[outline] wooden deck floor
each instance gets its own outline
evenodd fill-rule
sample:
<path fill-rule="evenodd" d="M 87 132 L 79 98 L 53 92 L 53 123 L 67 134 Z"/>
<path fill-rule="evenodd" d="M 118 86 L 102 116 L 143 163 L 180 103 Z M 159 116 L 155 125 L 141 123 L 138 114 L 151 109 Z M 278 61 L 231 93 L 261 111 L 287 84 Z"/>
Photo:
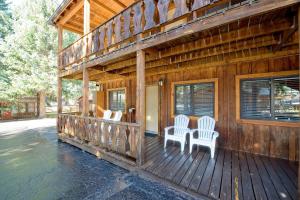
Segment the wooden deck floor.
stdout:
<path fill-rule="evenodd" d="M 187 146 L 184 153 L 180 153 L 179 143 L 178 146 L 172 142 L 168 143 L 166 151 L 164 151 L 162 138 L 157 137 L 145 137 L 146 146 L 146 162 L 143 168 L 149 173 L 179 186 L 183 189 L 201 194 L 212 198 L 229 199 L 235 199 L 236 194 L 241 199 L 267 199 L 271 200 L 282 199 L 298 199 L 297 194 L 297 175 L 298 167 L 297 163 L 292 163 L 285 160 L 277 159 L 245 153 L 220 149 L 216 153 L 214 159 L 210 159 L 209 149 L 199 148 L 195 147 L 192 154 L 188 154 Z"/>

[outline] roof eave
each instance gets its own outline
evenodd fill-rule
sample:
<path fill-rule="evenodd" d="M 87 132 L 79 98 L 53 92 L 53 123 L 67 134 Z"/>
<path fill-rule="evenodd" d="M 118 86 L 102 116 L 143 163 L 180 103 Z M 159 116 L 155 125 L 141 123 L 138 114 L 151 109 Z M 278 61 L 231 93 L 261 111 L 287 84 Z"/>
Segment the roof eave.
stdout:
<path fill-rule="evenodd" d="M 59 5 L 55 11 L 51 16 L 48 21 L 48 24 L 51 25 L 55 26 L 56 25 L 56 21 L 60 14 L 61 16 L 62 12 L 66 9 L 64 8 L 67 8 L 73 0 L 63 0 L 61 4 Z"/>

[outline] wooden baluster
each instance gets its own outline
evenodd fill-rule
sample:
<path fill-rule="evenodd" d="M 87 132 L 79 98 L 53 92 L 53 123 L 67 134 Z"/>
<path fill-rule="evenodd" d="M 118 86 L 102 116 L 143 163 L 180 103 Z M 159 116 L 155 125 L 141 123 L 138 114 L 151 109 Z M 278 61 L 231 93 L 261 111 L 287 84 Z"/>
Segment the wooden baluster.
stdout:
<path fill-rule="evenodd" d="M 84 126 L 83 128 L 84 122 L 82 118 L 79 118 L 79 131 L 80 129 L 79 139 L 82 141 L 84 137 Z"/>
<path fill-rule="evenodd" d="M 76 126 L 75 134 L 75 138 L 77 138 L 78 140 L 80 132 L 79 119 L 80 118 L 76 117 L 76 124 L 75 128 Z"/>
<path fill-rule="evenodd" d="M 108 146 L 109 140 L 109 133 L 108 129 L 109 125 L 106 121 L 104 124 L 104 144 L 103 142 L 104 147 L 109 148 L 109 144 Z"/>
<path fill-rule="evenodd" d="M 165 23 L 167 21 L 168 11 L 170 0 L 159 0 L 158 3 L 158 10 L 159 14 L 160 24 Z"/>
<path fill-rule="evenodd" d="M 187 4 L 186 6 L 186 1 L 184 0 L 174 0 L 175 6 L 175 12 L 173 16 L 173 18 L 176 18 L 181 16 L 187 13 L 188 11 Z"/>
<path fill-rule="evenodd" d="M 130 137 L 130 127 L 127 126 L 125 130 L 124 139 L 124 149 L 127 155 L 131 155 L 130 139 L 131 135 Z"/>
<path fill-rule="evenodd" d="M 93 34 L 91 33 L 89 33 L 87 37 L 87 42 L 88 42 L 87 46 L 87 50 L 85 55 L 86 57 L 90 56 L 93 52 L 92 51 L 92 38 Z"/>
<path fill-rule="evenodd" d="M 90 142 L 93 144 L 95 144 L 96 139 L 94 138 L 96 137 L 95 130 L 95 120 L 94 117 L 91 121 L 90 127 L 91 125 L 90 132 Z"/>
<path fill-rule="evenodd" d="M 113 21 L 112 20 L 108 22 L 107 22 L 106 26 L 107 32 L 107 46 L 109 47 L 112 43 L 112 36 L 113 32 L 112 25 Z"/>
<path fill-rule="evenodd" d="M 138 138 L 139 131 L 136 130 L 138 130 L 137 127 L 130 127 L 130 149 L 131 155 L 132 157 L 137 158 L 137 154 Z"/>
<path fill-rule="evenodd" d="M 117 140 L 118 147 L 118 151 L 124 155 L 126 155 L 126 134 L 127 126 L 121 125 L 123 126 L 120 126 L 119 134 Z"/>
<path fill-rule="evenodd" d="M 100 51 L 104 49 L 105 39 L 105 26 L 101 26 L 99 29 L 100 35 L 100 50 L 99 48 Z"/>
<path fill-rule="evenodd" d="M 144 0 L 145 6 L 145 12 L 144 10 L 146 23 L 144 29 L 145 30 L 146 30 L 150 29 L 156 25 L 154 21 L 154 15 L 155 9 L 155 5 L 153 0 Z"/>
<path fill-rule="evenodd" d="M 133 7 L 134 13 L 134 34 L 138 34 L 138 33 L 142 32 L 142 26 L 141 22 L 142 16 L 142 2 L 138 2 L 140 3 L 136 3 Z"/>
<path fill-rule="evenodd" d="M 75 128 L 74 125 L 75 125 L 74 122 L 74 116 L 71 116 L 70 121 L 71 119 L 71 124 L 70 122 L 71 128 L 71 134 L 73 138 L 74 136 L 74 131 L 75 133 L 74 128 Z"/>
<path fill-rule="evenodd" d="M 115 151 L 117 150 L 117 146 L 116 142 L 117 136 L 119 130 L 119 126 L 116 124 L 111 124 L 110 137 L 111 140 L 110 143 L 111 141 L 110 145 L 112 150 Z"/>
<path fill-rule="evenodd" d="M 99 29 L 96 29 L 93 33 L 93 48 L 92 52 L 94 53 L 98 52 L 99 48 Z"/>
<path fill-rule="evenodd" d="M 123 38 L 126 39 L 130 37 L 131 35 L 130 27 L 131 17 L 131 8 L 128 8 L 128 9 L 124 11 L 122 15 L 123 15 L 124 23 L 124 33 Z"/>
<path fill-rule="evenodd" d="M 210 0 L 194 0 L 194 2 L 192 6 L 192 9 L 193 11 L 205 6 L 210 4 Z"/>
<path fill-rule="evenodd" d="M 114 20 L 114 27 L 115 39 L 115 43 L 116 43 L 120 42 L 122 38 L 121 37 L 121 22 L 120 18 L 121 20 L 121 15 L 119 15 L 115 17 Z"/>
<path fill-rule="evenodd" d="M 100 131 L 101 126 L 100 128 L 101 124 L 102 123 L 98 120 L 97 119 L 96 124 L 95 130 L 96 138 L 95 145 L 100 146 L 101 134 L 101 129 Z"/>
<path fill-rule="evenodd" d="M 89 139 L 90 131 L 89 130 L 90 128 L 89 123 L 90 125 L 89 119 L 85 119 L 84 123 L 85 127 L 85 135 L 84 140 L 89 141 L 91 141 Z"/>

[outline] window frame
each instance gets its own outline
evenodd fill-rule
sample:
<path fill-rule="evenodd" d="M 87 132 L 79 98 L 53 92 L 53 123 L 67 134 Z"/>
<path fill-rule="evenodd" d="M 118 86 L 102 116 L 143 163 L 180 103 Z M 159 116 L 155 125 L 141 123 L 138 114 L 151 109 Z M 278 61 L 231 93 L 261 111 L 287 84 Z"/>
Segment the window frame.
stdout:
<path fill-rule="evenodd" d="M 209 83 L 213 83 L 214 85 L 214 117 L 215 121 L 218 121 L 218 78 L 212 78 L 210 79 L 204 79 L 194 80 L 184 81 L 172 82 L 171 85 L 171 116 L 173 119 L 176 115 L 175 112 L 175 89 L 177 85 L 184 85 L 199 84 L 204 83 L 202 84 Z M 199 116 L 189 115 L 187 116 L 191 119 L 197 119 L 203 116 Z"/>
<path fill-rule="evenodd" d="M 120 87 L 122 88 L 117 88 L 107 89 L 106 96 L 108 97 L 106 98 L 107 104 L 107 109 L 110 109 L 110 92 L 123 90 L 125 95 L 125 102 L 124 113 L 122 110 L 123 114 L 126 114 L 127 112 L 127 88 L 125 87 Z M 112 110 L 111 110 L 113 112 L 117 112 Z"/>
<path fill-rule="evenodd" d="M 236 87 L 236 119 L 237 123 L 244 124 L 248 124 L 267 125 L 274 126 L 295 127 L 300 127 L 300 123 L 299 122 L 285 121 L 279 121 L 272 119 L 267 120 L 265 119 L 245 119 L 241 118 L 241 104 L 240 106 L 241 100 L 241 90 L 240 85 L 242 80 L 261 79 L 265 79 L 269 78 L 271 79 L 284 77 L 295 76 L 299 76 L 299 71 L 297 70 L 293 70 L 291 71 L 271 72 L 241 75 L 236 75 L 236 81 L 235 85 Z"/>

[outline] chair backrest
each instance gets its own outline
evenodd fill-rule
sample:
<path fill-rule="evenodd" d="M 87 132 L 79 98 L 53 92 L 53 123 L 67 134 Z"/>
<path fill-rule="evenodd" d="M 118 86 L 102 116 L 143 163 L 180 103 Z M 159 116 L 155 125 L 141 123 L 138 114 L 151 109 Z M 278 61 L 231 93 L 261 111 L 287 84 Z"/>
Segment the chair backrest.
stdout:
<path fill-rule="evenodd" d="M 208 116 L 204 116 L 200 118 L 199 118 L 197 122 L 198 122 L 198 138 L 201 139 L 205 139 L 209 140 L 212 139 L 213 133 L 215 126 L 215 120 L 212 118 Z"/>
<path fill-rule="evenodd" d="M 119 111 L 115 112 L 115 114 L 112 120 L 115 121 L 119 121 L 117 122 L 121 121 L 122 115 L 122 111 Z"/>
<path fill-rule="evenodd" d="M 105 110 L 103 115 L 103 119 L 108 120 L 110 120 L 111 114 L 112 116 L 112 111 L 110 110 Z"/>
<path fill-rule="evenodd" d="M 186 130 L 181 129 L 184 128 L 188 128 L 189 122 L 189 117 L 188 117 L 184 115 L 178 115 L 175 117 L 174 126 L 174 135 L 181 136 L 183 134 L 185 134 Z"/>

